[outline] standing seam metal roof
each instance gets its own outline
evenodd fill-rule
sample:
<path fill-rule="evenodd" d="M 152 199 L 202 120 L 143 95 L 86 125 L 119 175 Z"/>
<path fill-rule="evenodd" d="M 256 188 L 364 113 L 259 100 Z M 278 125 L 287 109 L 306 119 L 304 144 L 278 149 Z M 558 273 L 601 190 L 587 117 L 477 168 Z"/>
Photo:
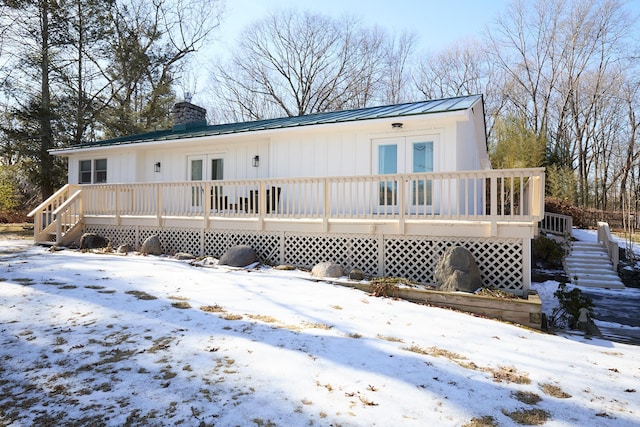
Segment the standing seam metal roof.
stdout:
<path fill-rule="evenodd" d="M 409 116 L 423 114 L 431 114 L 464 110 L 469 109 L 473 104 L 482 99 L 482 95 L 472 95 L 459 97 L 383 106 L 311 114 L 302 116 L 286 117 L 245 122 L 193 127 L 180 130 L 163 130 L 99 141 L 85 143 L 57 151 L 63 151 L 81 148 L 97 147 L 167 140 L 172 140 L 239 133 L 257 131 L 356 121 Z"/>

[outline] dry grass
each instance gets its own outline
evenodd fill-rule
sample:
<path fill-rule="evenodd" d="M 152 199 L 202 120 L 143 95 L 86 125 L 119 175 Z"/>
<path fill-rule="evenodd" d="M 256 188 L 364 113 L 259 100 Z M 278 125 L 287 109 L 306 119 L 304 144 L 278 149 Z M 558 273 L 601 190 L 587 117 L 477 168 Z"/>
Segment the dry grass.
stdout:
<path fill-rule="evenodd" d="M 409 286 L 415 286 L 415 283 L 403 278 L 377 278 L 370 281 L 373 288 L 372 294 L 377 297 L 395 297 L 400 285 Z"/>
<path fill-rule="evenodd" d="M 201 305 L 200 310 L 207 312 L 216 313 L 224 312 L 227 310 L 225 310 L 220 306 L 216 304 L 214 305 L 202 306 Z"/>
<path fill-rule="evenodd" d="M 520 384 L 530 384 L 531 380 L 526 373 L 520 373 L 513 367 L 498 366 L 498 368 L 486 367 L 481 367 L 470 361 L 464 356 L 447 350 L 436 347 L 431 347 L 426 349 L 416 345 L 409 347 L 403 347 L 404 350 L 410 351 L 419 354 L 435 357 L 442 357 L 450 360 L 463 368 L 483 372 L 491 373 L 495 382 L 504 382 Z"/>
<path fill-rule="evenodd" d="M 505 410 L 502 411 L 504 415 L 508 416 L 511 419 L 518 424 L 523 425 L 540 425 L 545 423 L 549 419 L 550 415 L 548 412 L 541 409 L 520 409 L 515 411 L 509 412 Z"/>
<path fill-rule="evenodd" d="M 499 366 L 497 369 L 491 368 L 487 368 L 488 371 L 492 373 L 495 382 L 503 382 L 521 384 L 530 384 L 531 381 L 527 374 L 522 374 L 518 372 L 516 368 L 512 367 Z"/>
<path fill-rule="evenodd" d="M 172 295 L 173 296 L 168 296 L 168 299 L 180 301 L 185 301 L 190 299 L 187 297 L 178 296 Z"/>
<path fill-rule="evenodd" d="M 428 355 L 435 357 L 443 357 L 448 359 L 454 361 L 466 360 L 466 357 L 450 351 L 436 347 L 431 347 L 427 349 L 422 348 L 416 345 L 409 347 L 405 347 L 402 349 L 409 351 L 419 354 Z"/>
<path fill-rule="evenodd" d="M 8 224 L 0 224 L 0 236 L 4 239 L 28 239 L 33 238 L 34 234 L 33 229 L 33 224 L 25 223 L 12 223 Z"/>
<path fill-rule="evenodd" d="M 333 327 L 332 325 L 316 322 L 303 322 L 302 325 L 305 328 L 317 329 L 328 330 L 332 329 Z"/>
<path fill-rule="evenodd" d="M 248 315 L 246 316 L 252 319 L 261 321 L 267 323 L 278 323 L 277 319 L 271 316 L 261 315 L 255 315 L 251 314 L 253 315 Z"/>
<path fill-rule="evenodd" d="M 385 340 L 391 342 L 405 342 L 400 338 L 389 336 L 385 336 L 378 334 L 377 337 L 379 339 Z"/>
<path fill-rule="evenodd" d="M 171 304 L 172 307 L 179 309 L 187 309 L 191 308 L 191 305 L 186 301 L 176 301 Z"/>
<path fill-rule="evenodd" d="M 533 405 L 537 404 L 538 403 L 542 400 L 538 394 L 532 392 L 518 391 L 512 394 L 513 397 L 519 401 L 526 404 Z"/>
<path fill-rule="evenodd" d="M 546 383 L 540 385 L 541 390 L 547 395 L 553 397 L 563 399 L 571 398 L 572 396 L 564 391 L 559 387 L 555 385 Z"/>
<path fill-rule="evenodd" d="M 154 296 L 142 291 L 130 290 L 132 291 L 126 291 L 125 294 L 132 295 L 136 297 L 137 299 L 142 300 L 154 300 L 158 298 Z"/>
<path fill-rule="evenodd" d="M 497 427 L 498 425 L 495 420 L 494 417 L 490 416 L 483 416 L 479 418 L 473 418 L 470 422 L 463 425 L 462 427 Z"/>
<path fill-rule="evenodd" d="M 222 319 L 231 321 L 242 320 L 243 318 L 243 316 L 238 314 L 228 313 L 225 314 L 221 316 Z"/>

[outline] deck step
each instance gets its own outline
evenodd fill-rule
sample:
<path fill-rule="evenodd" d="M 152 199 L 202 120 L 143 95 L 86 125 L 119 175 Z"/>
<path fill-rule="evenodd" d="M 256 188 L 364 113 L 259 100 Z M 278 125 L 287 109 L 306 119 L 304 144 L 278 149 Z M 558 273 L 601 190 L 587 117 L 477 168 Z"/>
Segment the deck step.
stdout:
<path fill-rule="evenodd" d="M 564 264 L 565 270 L 572 283 L 577 286 L 605 288 L 608 289 L 623 289 L 625 288 L 609 258 L 608 253 L 602 244 L 597 243 L 581 242 L 573 242 L 571 252 L 565 259 Z"/>
<path fill-rule="evenodd" d="M 574 282 L 572 279 L 572 284 L 583 287 L 594 287 L 608 289 L 625 289 L 624 285 L 618 278 L 618 281 L 601 280 L 595 279 L 580 279 Z"/>

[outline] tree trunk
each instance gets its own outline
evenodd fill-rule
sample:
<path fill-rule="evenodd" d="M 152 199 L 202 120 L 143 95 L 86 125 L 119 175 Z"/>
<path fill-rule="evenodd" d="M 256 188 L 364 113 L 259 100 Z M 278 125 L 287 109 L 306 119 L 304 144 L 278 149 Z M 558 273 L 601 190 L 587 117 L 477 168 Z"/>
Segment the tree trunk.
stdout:
<path fill-rule="evenodd" d="M 40 134 L 40 185 L 42 198 L 45 200 L 54 193 L 53 174 L 53 158 L 47 151 L 53 147 L 52 114 L 51 107 L 49 76 L 50 67 L 49 60 L 49 0 L 40 0 L 40 11 L 41 15 L 40 19 L 42 40 L 41 38 L 41 55 L 40 59 L 41 73 L 41 96 L 39 116 Z"/>

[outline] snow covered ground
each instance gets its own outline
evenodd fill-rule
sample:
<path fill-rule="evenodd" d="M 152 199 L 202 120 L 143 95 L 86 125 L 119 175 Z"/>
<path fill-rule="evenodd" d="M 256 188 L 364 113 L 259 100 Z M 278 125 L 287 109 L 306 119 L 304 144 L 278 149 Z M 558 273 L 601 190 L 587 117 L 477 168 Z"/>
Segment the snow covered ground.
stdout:
<path fill-rule="evenodd" d="M 546 426 L 640 426 L 640 347 L 572 334 L 552 335 L 466 314 L 385 298 L 377 298 L 350 288 L 306 280 L 309 273 L 262 268 L 254 270 L 198 267 L 166 257 L 85 254 L 75 251 L 49 252 L 34 245 L 20 252 L 0 254 L 0 426 L 68 425 L 363 426 L 434 426 L 489 425 L 510 426 L 518 416 L 546 419 Z M 557 282 L 536 285 L 548 307 Z"/>

